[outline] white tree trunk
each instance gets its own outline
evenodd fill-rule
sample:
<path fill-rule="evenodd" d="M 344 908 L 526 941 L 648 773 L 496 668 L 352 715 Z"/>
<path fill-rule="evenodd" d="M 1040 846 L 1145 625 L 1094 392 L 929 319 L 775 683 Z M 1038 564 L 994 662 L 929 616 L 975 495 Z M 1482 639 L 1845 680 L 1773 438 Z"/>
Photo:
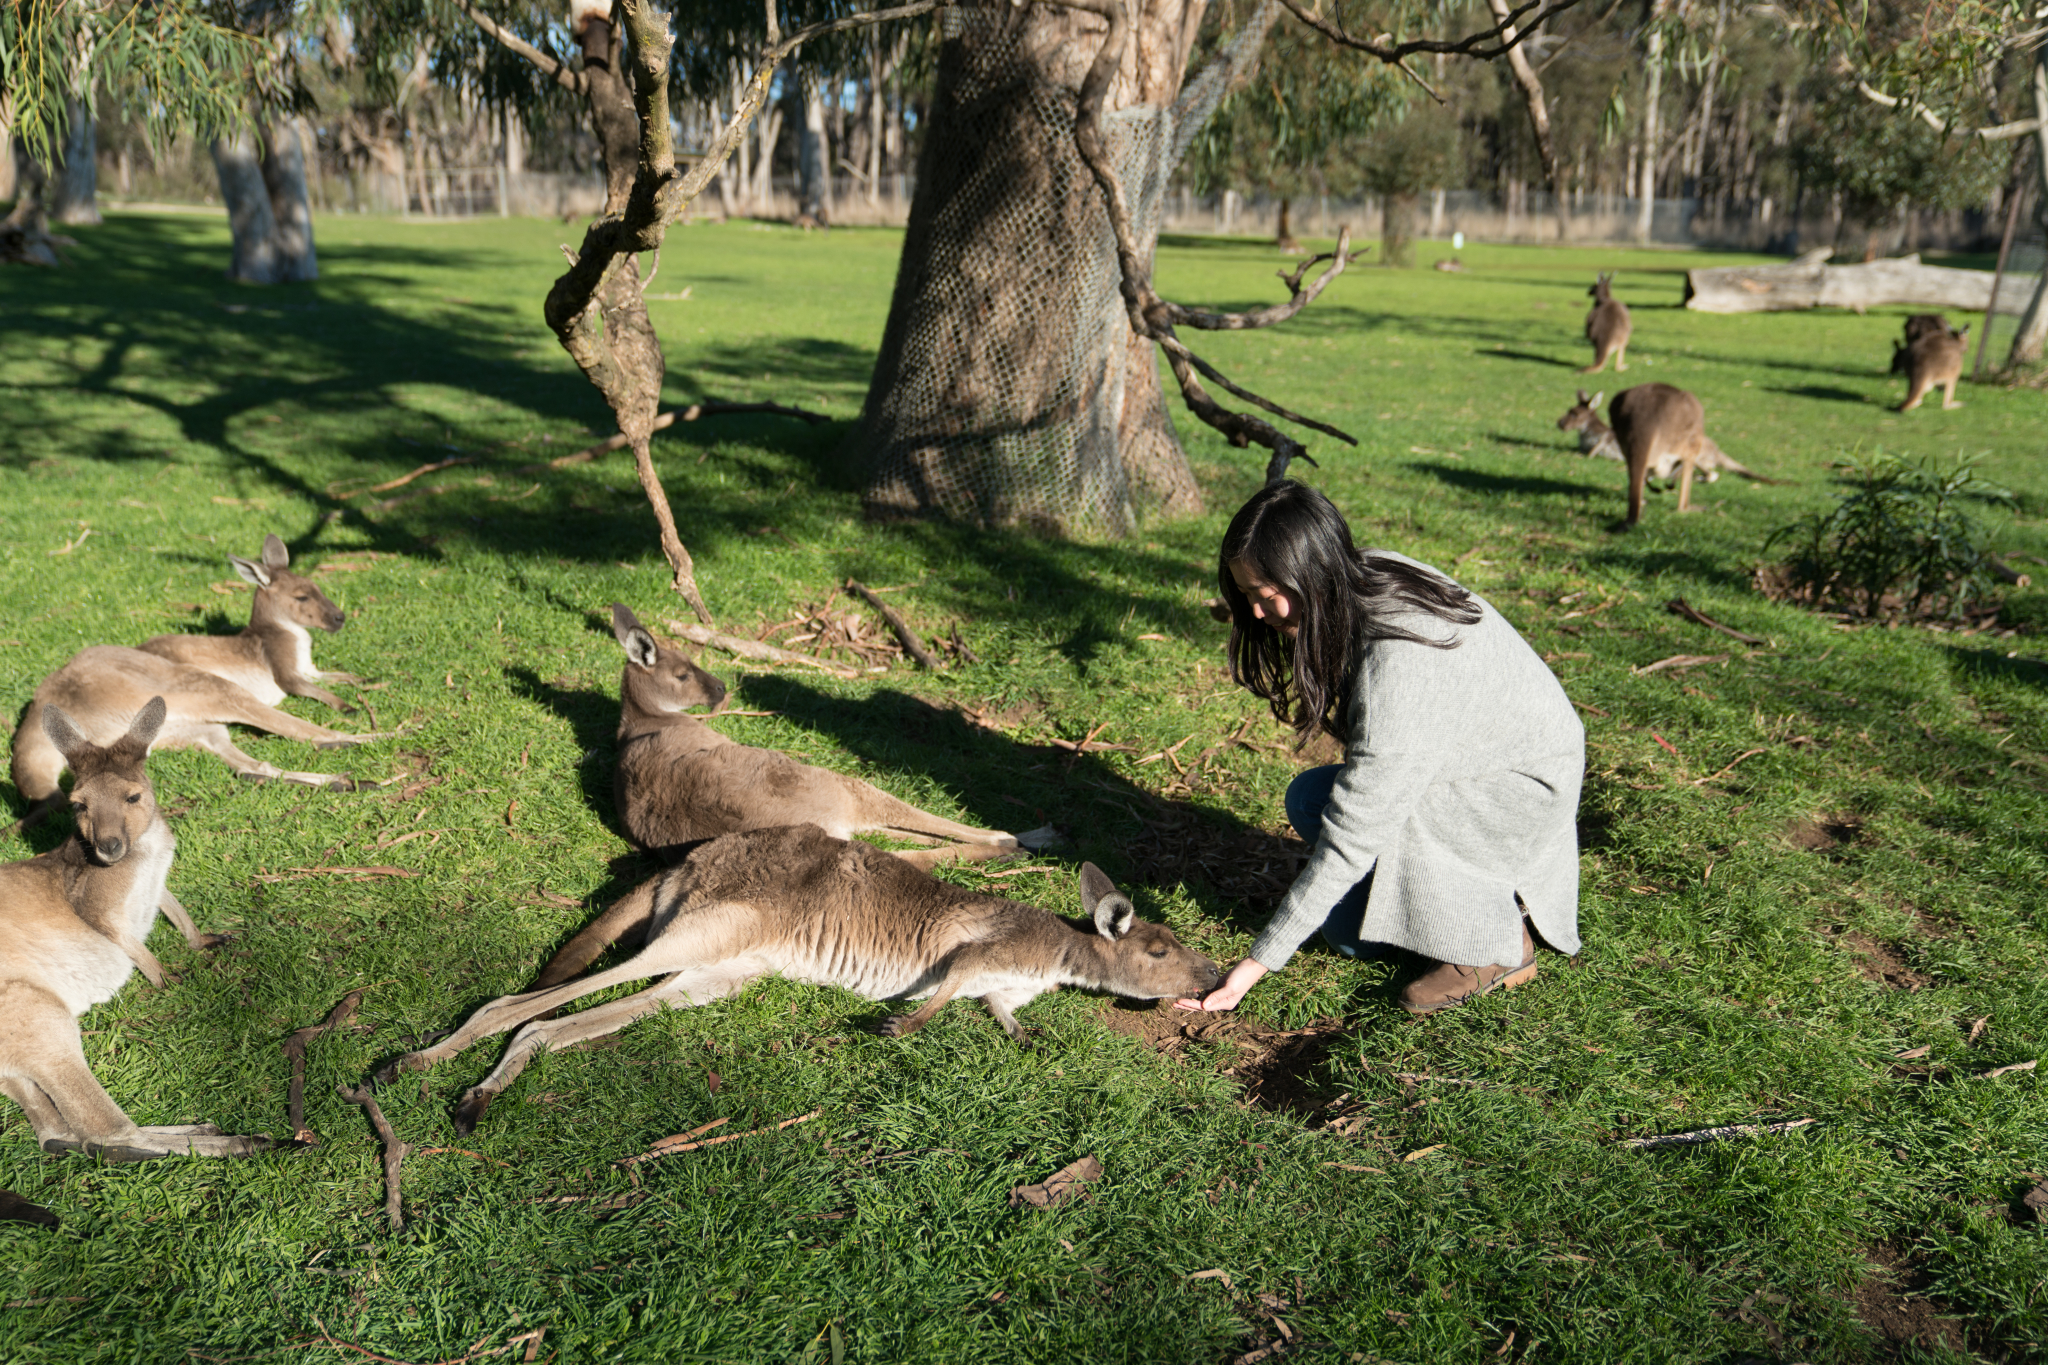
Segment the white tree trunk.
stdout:
<path fill-rule="evenodd" d="M 1926 266 L 1915 256 L 1841 266 L 1824 265 L 1825 248 L 1784 266 L 1700 269 L 1687 271 L 1686 306 L 1690 310 L 1722 314 L 1800 310 L 1818 307 L 1844 307 L 1860 312 L 1876 306 L 1915 306 L 1982 314 L 1991 304 L 1992 276 L 1983 271 Z"/>
<path fill-rule="evenodd" d="M 822 224 L 831 221 L 831 141 L 827 127 L 827 115 L 819 77 L 807 73 L 799 80 L 803 121 L 799 138 L 799 212 Z"/>
<path fill-rule="evenodd" d="M 1656 183 L 1657 151 L 1660 142 L 1659 109 L 1663 60 L 1663 36 L 1660 30 L 1652 29 L 1647 38 L 1645 98 L 1638 212 L 1636 235 L 1639 242 L 1649 243 L 1652 232 Z M 1662 3 L 1653 6 L 1652 22 L 1661 17 Z"/>
<path fill-rule="evenodd" d="M 254 284 L 275 284 L 280 277 L 277 226 L 263 172 L 262 160 L 251 132 L 239 128 L 227 136 L 214 138 L 211 148 L 218 175 L 222 199 L 228 213 L 233 245 L 227 276 L 232 281 Z"/>
<path fill-rule="evenodd" d="M 47 192 L 50 219 L 54 222 L 67 225 L 93 225 L 102 222 L 96 201 L 96 130 L 94 118 L 84 101 L 73 98 L 68 100 L 66 127 L 58 163 L 50 169 Z"/>
<path fill-rule="evenodd" d="M 271 208 L 276 233 L 279 282 L 306 282 L 319 277 L 304 153 L 304 121 L 292 116 L 275 122 L 266 128 L 261 173 Z"/>

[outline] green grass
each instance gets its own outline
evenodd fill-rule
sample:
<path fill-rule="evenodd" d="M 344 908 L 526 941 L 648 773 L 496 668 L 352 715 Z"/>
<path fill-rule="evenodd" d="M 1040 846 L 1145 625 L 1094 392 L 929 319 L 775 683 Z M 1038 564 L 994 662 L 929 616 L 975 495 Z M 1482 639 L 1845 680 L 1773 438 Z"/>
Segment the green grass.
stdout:
<path fill-rule="evenodd" d="M 1582 953 L 1517 991 L 1421 1022 L 1394 1006 L 1403 969 L 1307 951 L 1244 1010 L 1282 1028 L 1342 1018 L 1293 1068 L 1317 1115 L 1244 1104 L 1230 1037 L 1153 1053 L 1102 1000 L 1069 991 L 1025 1010 L 1039 1045 L 1023 1053 L 968 1002 L 905 1043 L 869 1031 L 885 1007 L 781 981 L 635 1025 L 608 1048 L 540 1058 L 469 1140 L 453 1138 L 451 1101 L 495 1059 L 486 1046 L 382 1098 L 409 1157 L 406 1235 L 386 1232 L 376 1142 L 334 1090 L 530 977 L 547 952 L 651 868 L 615 832 L 609 798 L 618 655 L 603 608 L 623 599 L 652 623 L 680 613 L 625 457 L 550 474 L 520 471 L 608 429 L 604 410 L 538 321 L 560 226 L 322 220 L 320 283 L 261 292 L 224 285 L 225 228 L 204 218 L 125 216 L 85 232 L 70 270 L 2 273 L 0 686 L 11 714 L 79 646 L 241 624 L 224 557 L 285 536 L 352 616 L 316 658 L 378 681 L 360 696 L 404 738 L 335 756 L 251 735 L 262 757 L 407 781 L 354 795 L 241 785 L 211 757 L 166 752 L 151 766 L 182 843 L 171 885 L 227 946 L 201 959 L 162 929 L 153 947 L 182 981 L 130 987 L 84 1020 L 94 1069 L 137 1121 L 285 1132 L 285 1037 L 364 985 L 362 1013 L 310 1049 L 307 1154 L 113 1167 L 39 1154 L 17 1110 L 5 1106 L 0 1184 L 60 1212 L 61 1231 L 0 1224 L 0 1358 L 24 1362 L 361 1359 L 332 1338 L 402 1361 L 444 1360 L 543 1327 L 542 1360 L 816 1360 L 900 1359 L 1226 1361 L 1274 1337 L 1268 1294 L 1308 1359 L 1693 1361 L 2037 1358 L 2048 1329 L 2048 1233 L 2017 1202 L 2048 1170 L 2048 1107 L 2039 1073 L 1978 1074 L 2043 1054 L 2048 678 L 2038 637 L 1845 628 L 1758 597 L 1749 580 L 1767 532 L 1835 495 L 1829 464 L 1856 449 L 1981 458 L 2018 506 L 1986 509 L 2002 551 L 2047 558 L 2044 394 L 1967 385 L 1961 412 L 1890 413 L 1892 315 L 1695 316 L 1678 307 L 1689 254 L 1468 247 L 1466 274 L 1358 269 L 1278 332 L 1201 337 L 1200 349 L 1241 382 L 1360 435 L 1357 451 L 1318 438 L 1314 471 L 1365 538 L 1453 569 L 1519 625 L 1588 710 Z M 651 305 L 669 350 L 670 396 L 805 402 L 839 419 L 820 430 L 753 417 L 673 428 L 655 449 L 719 624 L 747 634 L 859 576 L 933 634 L 957 623 L 983 664 L 849 682 L 708 660 L 755 716 L 718 724 L 977 824 L 1074 830 L 1052 873 L 947 872 L 1072 914 L 1079 860 L 1099 860 L 1152 916 L 1224 960 L 1247 947 L 1267 908 L 1161 852 L 1166 823 L 1221 865 L 1270 843 L 1295 759 L 1278 747 L 1221 749 L 1184 789 L 1154 753 L 1192 734 L 1183 762 L 1253 717 L 1252 740 L 1281 737 L 1222 673 L 1222 630 L 1206 617 L 1217 537 L 1263 465 L 1180 418 L 1212 512 L 1110 545 L 860 520 L 856 477 L 837 462 L 883 324 L 899 236 L 729 225 L 673 232 Z M 1630 375 L 1699 391 L 1719 445 L 1784 487 L 1716 483 L 1684 520 L 1664 495 L 1625 533 L 1620 467 L 1581 460 L 1552 424 L 1578 387 L 1585 285 L 1607 268 L 1637 315 Z M 1269 247 L 1177 238 L 1159 253 L 1167 293 L 1223 306 L 1276 298 Z M 1047 1212 L 1009 1208 L 1007 1191 L 1093 1152 L 1106 1170 L 1090 1197 Z M 627 1170 L 614 1162 L 721 1116 L 733 1132 L 816 1110 L 810 1123 Z M 1615 1138 L 1810 1116 L 1800 1132 L 1688 1150 L 1630 1151 Z M 1890 1304 L 1953 1324 L 1919 1346 L 1886 1338 L 1873 1257 L 1901 1268 Z M 1665 612 L 1677 595 L 1772 646 L 1748 650 Z M 260 880 L 298 867 L 397 864 L 410 878 Z M 456 452 L 477 459 L 386 494 L 347 495 Z M 1049 743 L 1098 728 L 1132 750 L 1072 758 Z M 2048 593 L 2016 592 L 2009 622 L 2048 618 Z M 1693 670 L 1631 671 L 1679 653 L 1728 656 Z M 48 827 L 3 851 L 23 857 L 62 836 Z"/>

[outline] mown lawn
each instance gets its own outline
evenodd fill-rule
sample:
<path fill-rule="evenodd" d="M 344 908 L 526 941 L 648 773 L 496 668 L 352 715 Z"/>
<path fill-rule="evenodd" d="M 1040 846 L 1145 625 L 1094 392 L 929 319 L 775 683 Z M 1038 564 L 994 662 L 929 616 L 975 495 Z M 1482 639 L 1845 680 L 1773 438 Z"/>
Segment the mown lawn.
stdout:
<path fill-rule="evenodd" d="M 1829 465 L 1856 451 L 1975 456 L 2019 501 L 1980 509 L 2022 569 L 2048 563 L 2048 395 L 1969 384 L 1960 412 L 1890 413 L 1904 387 L 1885 373 L 1899 315 L 1695 316 L 1678 307 L 1688 253 L 1467 248 L 1467 273 L 1355 271 L 1282 331 L 1201 339 L 1233 378 L 1360 434 L 1356 451 L 1318 438 L 1316 481 L 1371 540 L 1440 564 L 1495 602 L 1551 660 L 1588 722 L 1581 952 L 1522 989 L 1420 1022 L 1393 1003 L 1409 964 L 1349 964 L 1311 948 L 1229 1020 L 1202 1025 L 1068 991 L 1026 1009 L 1038 1046 L 1022 1052 L 967 1001 L 905 1043 L 873 1034 L 885 1006 L 777 981 L 535 1064 L 468 1139 L 454 1137 L 450 1105 L 495 1059 L 489 1046 L 381 1096 L 404 1141 L 405 1234 L 387 1231 L 377 1142 L 335 1090 L 529 978 L 550 949 L 652 868 L 616 833 L 609 791 L 619 663 L 605 608 L 621 599 L 653 624 L 680 614 L 626 457 L 545 473 L 526 468 L 608 431 L 602 407 L 538 322 L 563 226 L 322 220 L 318 285 L 256 292 L 223 284 L 225 225 L 201 217 L 132 215 L 84 232 L 71 269 L 1 273 L 0 691 L 13 718 L 41 679 L 82 645 L 240 626 L 248 599 L 223 560 L 280 533 L 352 618 L 315 656 L 376 681 L 349 724 L 407 733 L 342 755 L 249 736 L 273 762 L 397 780 L 353 795 L 239 783 L 211 757 L 163 753 L 151 765 L 181 842 L 171 886 L 226 946 L 202 959 L 165 927 L 151 944 L 181 981 L 130 987 L 84 1021 L 95 1071 L 137 1120 L 286 1134 L 287 1037 L 363 986 L 360 1013 L 309 1048 L 306 1153 L 120 1167 L 41 1155 L 12 1105 L 0 1117 L 0 1183 L 60 1215 L 61 1230 L 0 1222 L 0 1358 L 25 1362 L 443 1360 L 534 1340 L 537 1360 L 1704 1360 L 2037 1359 L 2048 1334 L 2048 1231 L 2020 1198 L 2048 1175 L 2048 1100 L 2034 1062 L 2048 1041 L 2043 835 L 2048 832 L 2048 593 L 2015 591 L 2000 634 L 1850 627 L 1765 600 L 1750 585 L 1767 533 L 1839 491 Z M 1225 961 L 1245 948 L 1287 872 L 1278 798 L 1300 759 L 1225 673 L 1211 596 L 1217 536 L 1263 466 L 1182 419 L 1212 512 L 1110 545 L 860 519 L 856 477 L 836 461 L 881 333 L 899 235 L 731 225 L 677 229 L 653 286 L 674 398 L 770 399 L 823 407 L 828 428 L 750 417 L 672 428 L 656 451 L 720 627 L 747 635 L 829 602 L 849 575 L 881 589 L 929 637 L 957 629 L 982 662 L 855 681 L 706 660 L 735 686 L 725 733 L 854 773 L 960 820 L 1073 831 L 1063 853 L 945 873 L 1072 914 L 1081 859 L 1101 862 L 1151 916 Z M 1682 521 L 1665 495 L 1626 533 L 1620 467 L 1581 460 L 1553 423 L 1581 382 L 1583 290 L 1604 268 L 1637 314 L 1630 375 L 1696 389 L 1722 448 L 1783 486 L 1718 482 Z M 1268 246 L 1181 238 L 1159 254 L 1168 293 L 1227 306 L 1277 297 Z M 1086 1197 L 1050 1210 L 1011 1207 L 1009 1191 L 1092 1153 L 1105 1172 Z M 805 1124 L 629 1168 L 619 1160 L 721 1117 L 738 1133 L 817 1111 Z M 1796 1132 L 1682 1149 L 1629 1149 L 1626 1137 L 1802 1119 Z M 1750 649 L 1666 612 L 1678 596 L 1770 646 Z M 359 490 L 451 457 L 473 460 L 380 493 Z M 4 850 L 21 858 L 63 837 L 61 821 Z M 368 866 L 405 872 L 358 881 L 303 869 Z M 1680 653 L 1711 662 L 1636 673 Z"/>

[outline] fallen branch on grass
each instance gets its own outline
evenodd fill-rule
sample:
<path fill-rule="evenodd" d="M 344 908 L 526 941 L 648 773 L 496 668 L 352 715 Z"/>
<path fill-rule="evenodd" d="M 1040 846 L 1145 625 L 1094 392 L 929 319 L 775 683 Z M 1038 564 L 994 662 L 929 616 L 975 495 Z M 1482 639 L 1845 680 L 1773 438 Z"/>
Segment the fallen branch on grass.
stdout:
<path fill-rule="evenodd" d="M 386 865 L 364 866 L 326 866 L 294 868 L 282 873 L 258 873 L 253 880 L 264 883 L 273 883 L 297 880 L 315 876 L 339 876 L 354 880 L 362 880 L 380 877 L 414 878 L 420 875 L 418 871 Z"/>
<path fill-rule="evenodd" d="M 1742 632 L 1717 621 L 1687 603 L 1683 597 L 1673 599 L 1666 604 L 1667 611 L 1753 647 L 1768 647 L 1768 641 Z"/>
<path fill-rule="evenodd" d="M 488 1334 L 464 1354 L 438 1361 L 423 1363 L 423 1365 L 464 1365 L 468 1362 L 508 1353 L 523 1344 L 527 1347 L 523 1360 L 532 1361 L 536 1358 L 538 1346 L 547 1329 L 539 1328 L 510 1337 L 502 1346 L 481 1349 L 481 1340 L 488 1340 Z M 312 1319 L 319 1334 L 319 1340 L 309 1340 L 302 1344 L 319 1345 L 348 1352 L 385 1365 L 415 1365 L 395 1358 L 384 1356 L 336 1338 L 330 1333 L 320 1318 L 316 1316 Z"/>
<path fill-rule="evenodd" d="M 399 477 L 345 494 L 337 493 L 338 485 L 330 485 L 328 491 L 330 495 L 348 499 L 373 493 L 387 492 L 406 485 L 427 474 L 453 467 L 471 465 L 479 462 L 477 457 L 467 456 L 458 456 L 422 465 Z"/>
<path fill-rule="evenodd" d="M 1617 1145 L 1626 1148 L 1646 1149 L 1701 1144 L 1738 1138 L 1788 1132 L 1818 1122 L 1811 1117 L 1768 1124 L 1727 1125 L 1682 1133 L 1621 1140 Z"/>
<path fill-rule="evenodd" d="M 860 670 L 789 651 L 757 641 L 720 633 L 703 626 L 671 620 L 666 623 L 669 631 L 679 637 L 700 645 L 712 647 L 739 657 L 772 664 L 791 664 L 816 668 L 839 677 L 851 679 L 862 675 Z"/>
<path fill-rule="evenodd" d="M 779 1122 L 771 1126 L 740 1133 L 695 1141 L 686 1141 L 730 1121 L 722 1118 L 683 1134 L 657 1142 L 647 1151 L 635 1156 L 621 1159 L 613 1164 L 629 1167 L 658 1158 L 739 1140 L 768 1132 L 777 1131 L 808 1122 L 820 1115 L 823 1110 L 815 1110 Z"/>
<path fill-rule="evenodd" d="M 1681 654 L 1668 657 L 1653 663 L 1630 669 L 1633 674 L 1645 675 L 1663 671 L 1679 671 L 1715 663 L 1724 663 L 1731 657 L 1726 654 L 1710 656 L 1688 655 Z"/>
<path fill-rule="evenodd" d="M 404 1230 L 401 1202 L 400 1165 L 409 1148 L 399 1140 L 383 1115 L 373 1093 L 366 1087 L 341 1087 L 336 1090 L 338 1097 L 363 1108 L 383 1148 L 383 1170 L 386 1186 L 385 1212 L 391 1232 L 398 1233 Z"/>
<path fill-rule="evenodd" d="M 2015 1073 L 2033 1071 L 2037 1065 L 2037 1061 L 2030 1060 L 2025 1062 L 1999 1067 L 1980 1074 L 1978 1079 L 1989 1079 Z"/>
<path fill-rule="evenodd" d="M 358 987 L 345 994 L 320 1024 L 299 1029 L 293 1032 L 282 1046 L 283 1053 L 290 1062 L 291 1076 L 288 1093 L 288 1123 L 294 1139 L 302 1142 L 317 1143 L 318 1139 L 304 1124 L 304 1092 L 307 1046 L 353 1015 L 368 987 Z"/>
<path fill-rule="evenodd" d="M 823 424 L 831 419 L 826 415 L 799 408 L 770 403 L 733 403 L 705 402 L 658 414 L 651 423 L 650 432 L 663 430 L 679 421 L 692 422 L 702 417 L 750 414 L 782 415 L 801 419 L 813 424 Z M 631 446 L 632 440 L 624 434 L 618 434 L 583 450 L 548 461 L 519 467 L 521 473 L 558 469 L 593 460 L 598 457 Z"/>
<path fill-rule="evenodd" d="M 845 584 L 846 591 L 862 598 L 878 611 L 904 649 L 922 669 L 935 671 L 942 666 L 921 644 L 898 613 L 891 608 L 871 589 L 850 577 Z"/>
<path fill-rule="evenodd" d="M 1720 770 L 1709 776 L 1694 780 L 1694 785 L 1701 785 L 1714 781 L 1732 771 L 1736 766 L 1751 757 L 1768 751 L 1760 748 L 1747 751 L 1732 760 Z"/>

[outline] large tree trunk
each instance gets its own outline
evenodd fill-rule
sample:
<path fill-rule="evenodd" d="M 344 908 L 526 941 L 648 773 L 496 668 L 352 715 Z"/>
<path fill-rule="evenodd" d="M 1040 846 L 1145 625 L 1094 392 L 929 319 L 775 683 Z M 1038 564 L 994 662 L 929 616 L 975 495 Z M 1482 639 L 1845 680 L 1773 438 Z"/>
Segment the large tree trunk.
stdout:
<path fill-rule="evenodd" d="M 802 119 L 798 136 L 799 166 L 799 215 L 819 224 L 829 223 L 831 213 L 831 142 L 827 126 L 825 106 L 819 78 L 813 73 L 805 72 L 799 80 Z"/>
<path fill-rule="evenodd" d="M 1507 57 L 1511 72 L 1522 94 L 1552 198 L 1559 242 L 1568 236 L 1568 209 L 1565 199 L 1564 183 L 1554 143 L 1544 89 L 1520 44 L 1509 49 Z M 1515 26 L 1508 22 L 1511 11 L 1507 0 L 1487 0 L 1497 24 L 1502 25 L 1502 41 L 1513 41 L 1518 34 Z"/>
<path fill-rule="evenodd" d="M 1140 515 L 1175 515 L 1200 510 L 1201 497 L 1164 405 L 1153 347 L 1132 333 L 1119 292 L 1120 275 L 1102 196 L 1075 150 L 1072 131 L 1077 92 L 1098 47 L 1104 22 L 1093 15 L 1002 0 L 974 0 L 944 15 L 937 78 L 892 305 L 860 427 L 845 455 L 865 480 L 865 503 L 877 515 L 940 514 L 982 525 L 1026 525 L 1052 533 L 1128 533 Z M 1206 0 L 1145 0 L 1103 123 L 1148 254 L 1157 241 L 1159 210 L 1175 152 L 1172 106 Z"/>
<path fill-rule="evenodd" d="M 48 181 L 48 209 L 51 220 L 62 225 L 93 225 L 102 222 L 96 199 L 96 125 L 91 111 L 81 99 L 68 99 L 65 134 L 58 163 L 51 168 Z"/>
<path fill-rule="evenodd" d="M 1818 307 L 1844 307 L 1860 312 L 1875 307 L 1905 305 L 1983 314 L 1991 305 L 1992 276 L 1984 272 L 1922 265 L 1917 255 L 1842 266 L 1824 265 L 1828 251 L 1822 248 L 1787 266 L 1694 269 L 1687 272 L 1685 306 L 1691 310 L 1722 314 L 1802 310 Z"/>
<path fill-rule="evenodd" d="M 260 141 L 247 129 L 214 139 L 211 150 L 231 228 L 232 254 L 226 277 L 236 282 L 262 285 L 308 281 L 318 277 L 302 144 L 297 119 L 287 119 L 269 126 Z"/>
<path fill-rule="evenodd" d="M 2035 113 L 2041 124 L 2036 134 L 2036 160 L 2037 188 L 2035 213 L 2044 229 L 2048 229 L 2048 45 L 2037 50 L 2032 77 L 2032 90 Z M 2037 286 L 2019 327 L 2008 360 L 2008 364 L 2030 364 L 2040 361 L 2048 344 L 2048 266 L 2044 266 Z"/>
<path fill-rule="evenodd" d="M 1647 244 L 1652 236 L 1660 131 L 1659 120 L 1663 58 L 1663 33 L 1654 27 L 1648 34 L 1646 48 L 1646 87 L 1643 117 L 1643 140 L 1636 235 L 1639 242 Z M 1650 16 L 1653 23 L 1662 16 L 1663 0 L 1654 0 Z"/>

